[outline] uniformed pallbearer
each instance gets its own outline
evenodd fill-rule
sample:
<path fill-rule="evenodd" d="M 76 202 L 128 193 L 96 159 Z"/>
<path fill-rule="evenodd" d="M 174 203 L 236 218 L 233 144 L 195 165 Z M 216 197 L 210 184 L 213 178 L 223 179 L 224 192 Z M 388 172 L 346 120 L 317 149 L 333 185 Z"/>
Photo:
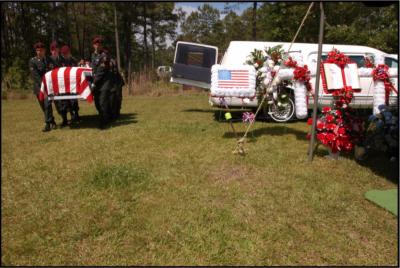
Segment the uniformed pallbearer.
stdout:
<path fill-rule="evenodd" d="M 56 128 L 56 124 L 54 120 L 51 101 L 49 101 L 47 97 L 42 101 L 39 100 L 40 89 L 41 85 L 42 79 L 46 72 L 50 70 L 50 60 L 46 56 L 46 50 L 44 44 L 39 42 L 34 45 L 36 56 L 30 59 L 29 64 L 30 71 L 33 82 L 33 92 L 37 98 L 41 108 L 44 113 L 45 121 L 45 128 L 41 131 L 46 132 L 51 130 L 51 128 Z"/>
<path fill-rule="evenodd" d="M 99 113 L 99 128 L 104 129 L 110 120 L 110 93 L 113 86 L 114 81 L 112 72 L 110 66 L 110 61 L 111 59 L 108 53 L 103 48 L 102 43 L 103 41 L 101 37 L 97 37 L 93 39 L 92 43 L 94 50 L 91 63 L 93 77 L 92 90 L 94 95 L 94 99 L 96 107 Z"/>
<path fill-rule="evenodd" d="M 61 54 L 61 65 L 64 67 L 74 67 L 78 66 L 78 61 L 74 58 L 72 57 L 70 49 L 68 45 L 64 45 L 60 50 Z M 78 99 L 72 99 L 70 100 L 66 100 L 66 101 L 68 105 L 68 109 L 70 112 L 72 121 L 76 122 L 80 121 L 79 112 L 78 114 L 79 108 Z"/>
<path fill-rule="evenodd" d="M 57 42 L 53 41 L 50 46 L 50 50 L 51 56 L 49 57 L 50 59 L 50 64 L 51 70 L 58 68 L 63 67 L 62 60 L 63 60 L 61 56 L 60 55 L 60 49 Z M 56 100 L 58 101 L 54 101 L 57 111 L 60 115 L 62 118 L 62 122 L 61 127 L 64 127 L 68 125 L 67 115 L 69 103 L 69 100 Z"/>

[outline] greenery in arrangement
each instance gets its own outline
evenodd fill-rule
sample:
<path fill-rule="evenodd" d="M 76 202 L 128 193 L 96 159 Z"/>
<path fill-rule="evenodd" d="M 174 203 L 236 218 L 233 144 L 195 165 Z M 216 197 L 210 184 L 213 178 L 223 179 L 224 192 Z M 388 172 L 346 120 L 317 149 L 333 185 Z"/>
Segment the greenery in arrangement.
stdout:
<path fill-rule="evenodd" d="M 255 67 L 256 71 L 256 89 L 258 93 L 258 97 L 261 101 L 265 94 L 268 94 L 267 101 L 263 103 L 264 109 L 268 109 L 268 105 L 272 105 L 277 109 L 284 109 L 288 102 L 289 96 L 289 92 L 286 87 L 290 84 L 290 81 L 279 81 L 276 83 L 271 83 L 273 80 L 276 72 L 274 69 L 275 66 L 280 68 L 282 61 L 286 59 L 282 45 L 278 45 L 273 47 L 267 47 L 263 50 L 254 49 L 250 54 L 247 59 L 246 63 Z M 276 92 L 276 95 L 273 93 Z"/>

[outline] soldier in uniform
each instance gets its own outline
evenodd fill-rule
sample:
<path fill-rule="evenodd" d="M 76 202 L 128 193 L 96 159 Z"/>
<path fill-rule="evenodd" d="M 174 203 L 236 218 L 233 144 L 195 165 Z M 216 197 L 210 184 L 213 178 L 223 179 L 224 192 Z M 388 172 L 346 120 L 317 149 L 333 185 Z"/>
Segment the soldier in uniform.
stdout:
<path fill-rule="evenodd" d="M 61 48 L 61 65 L 64 67 L 74 67 L 78 66 L 78 63 L 76 59 L 72 57 L 69 46 L 65 45 Z M 73 122 L 78 122 L 80 121 L 79 112 L 78 114 L 79 108 L 78 99 L 73 99 L 71 100 L 65 100 L 66 103 L 71 114 L 71 118 Z"/>
<path fill-rule="evenodd" d="M 62 60 L 63 60 L 61 56 L 59 54 L 60 50 L 57 42 L 53 41 L 50 46 L 50 50 L 51 54 L 50 59 L 50 64 L 51 70 L 57 68 L 63 67 Z M 68 100 L 56 100 L 58 101 L 54 101 L 57 111 L 60 115 L 62 118 L 62 122 L 61 127 L 64 127 L 68 125 L 67 115 L 69 102 Z"/>
<path fill-rule="evenodd" d="M 99 128 L 104 129 L 110 120 L 110 93 L 113 86 L 114 81 L 112 72 L 110 66 L 110 61 L 111 59 L 107 51 L 103 49 L 102 43 L 103 41 L 101 37 L 97 37 L 93 39 L 92 43 L 94 50 L 91 63 L 93 77 L 92 88 L 95 104 L 97 109 L 99 113 Z"/>
<path fill-rule="evenodd" d="M 36 56 L 30 59 L 29 64 L 30 71 L 33 81 L 33 92 L 36 96 L 39 102 L 41 108 L 44 113 L 45 121 L 45 128 L 41 131 L 46 132 L 52 129 L 56 128 L 56 124 L 54 119 L 51 101 L 46 97 L 43 102 L 39 100 L 40 89 L 41 85 L 42 79 L 46 72 L 50 70 L 50 60 L 46 56 L 46 52 L 44 44 L 39 42 L 34 45 Z"/>

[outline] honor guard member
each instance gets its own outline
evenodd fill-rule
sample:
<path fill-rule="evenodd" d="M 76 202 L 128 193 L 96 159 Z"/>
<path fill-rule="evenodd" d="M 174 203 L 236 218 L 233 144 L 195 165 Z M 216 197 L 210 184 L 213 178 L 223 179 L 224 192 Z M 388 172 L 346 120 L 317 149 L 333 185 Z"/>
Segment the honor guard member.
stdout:
<path fill-rule="evenodd" d="M 55 41 L 53 41 L 50 46 L 50 51 L 51 55 L 50 58 L 51 62 L 50 65 L 51 69 L 59 68 L 62 67 L 62 59 L 59 54 L 60 50 L 57 42 Z"/>
<path fill-rule="evenodd" d="M 50 50 L 51 56 L 50 55 L 51 64 L 50 62 L 51 70 L 54 69 L 59 68 L 63 66 L 62 62 L 62 58 L 59 54 L 60 50 L 57 42 L 53 41 L 50 46 Z M 60 115 L 62 118 L 62 122 L 61 127 L 64 127 L 68 125 L 67 115 L 69 103 L 69 100 L 56 100 L 58 101 L 54 101 L 57 111 Z"/>
<path fill-rule="evenodd" d="M 61 55 L 61 65 L 64 67 L 74 67 L 78 66 L 78 63 L 76 59 L 72 57 L 71 52 L 69 46 L 65 45 L 60 49 Z M 78 122 L 80 121 L 79 112 L 78 114 L 79 108 L 78 99 L 72 99 L 70 100 L 64 100 L 67 102 L 68 106 L 68 110 L 69 110 L 71 114 L 71 118 L 73 122 Z"/>
<path fill-rule="evenodd" d="M 52 129 L 56 128 L 56 124 L 54 120 L 51 101 L 46 97 L 44 101 L 40 101 L 39 98 L 40 91 L 42 79 L 46 72 L 50 70 L 50 60 L 46 56 L 46 50 L 44 44 L 39 42 L 34 45 L 36 56 L 30 59 L 29 64 L 30 71 L 33 82 L 33 92 L 37 98 L 41 108 L 44 113 L 45 123 L 45 128 L 41 131 L 46 132 Z"/>
<path fill-rule="evenodd" d="M 111 89 L 113 86 L 113 75 L 110 69 L 110 57 L 108 53 L 103 48 L 102 43 L 103 41 L 101 37 L 97 37 L 93 39 L 92 44 L 94 49 L 94 53 L 92 55 L 92 60 L 91 64 L 93 77 L 92 88 L 93 93 L 94 97 L 95 105 L 99 113 L 99 128 L 104 129 L 109 122 L 110 118 L 110 109 L 109 105 L 110 93 Z"/>

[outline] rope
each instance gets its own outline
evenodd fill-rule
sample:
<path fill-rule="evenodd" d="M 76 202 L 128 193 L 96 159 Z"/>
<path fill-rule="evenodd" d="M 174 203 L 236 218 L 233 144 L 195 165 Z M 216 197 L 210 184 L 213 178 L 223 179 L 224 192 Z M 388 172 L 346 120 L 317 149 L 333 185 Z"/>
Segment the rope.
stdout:
<path fill-rule="evenodd" d="M 251 122 L 250 122 L 242 138 L 241 138 L 237 141 L 237 145 L 234 151 L 234 153 L 244 154 L 244 150 L 243 146 L 248 133 L 250 129 L 253 125 L 255 121 L 255 120 Z M 312 1 L 298 29 L 291 42 L 287 53 L 291 50 L 292 46 L 296 39 L 300 31 L 304 25 L 305 21 L 309 14 L 314 4 Z M 283 65 L 283 61 L 282 61 L 274 77 L 268 86 L 267 91 L 271 88 L 274 83 L 274 82 L 278 76 L 278 74 L 280 70 Z M 256 111 L 255 116 L 256 117 L 261 109 L 265 100 L 267 96 L 265 93 Z"/>

